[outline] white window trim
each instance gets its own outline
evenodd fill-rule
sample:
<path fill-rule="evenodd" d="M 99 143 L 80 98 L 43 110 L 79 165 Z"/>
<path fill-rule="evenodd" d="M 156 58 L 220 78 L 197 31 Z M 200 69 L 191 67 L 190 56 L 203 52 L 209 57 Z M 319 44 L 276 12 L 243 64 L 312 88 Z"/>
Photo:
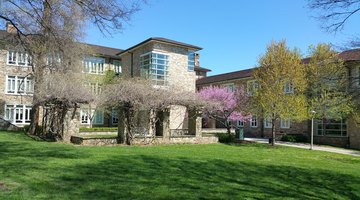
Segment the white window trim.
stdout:
<path fill-rule="evenodd" d="M 5 84 L 5 94 L 10 95 L 27 95 L 32 96 L 34 91 L 33 92 L 34 88 L 33 88 L 31 93 L 30 91 L 30 93 L 26 91 L 27 85 L 27 80 L 32 80 L 32 87 L 34 87 L 34 83 L 32 78 L 30 77 L 23 77 L 24 79 L 24 91 L 23 93 L 19 93 L 18 81 L 18 77 L 22 77 L 20 76 L 14 76 L 6 75 Z M 9 93 L 8 90 L 8 81 L 9 77 L 15 77 L 15 89 L 14 93 Z"/>
<path fill-rule="evenodd" d="M 90 59 L 92 58 L 101 59 L 105 62 L 101 63 L 103 64 L 102 69 L 103 67 L 103 71 L 101 73 L 99 66 L 100 65 L 96 65 L 95 70 L 95 72 L 92 72 L 92 68 L 91 67 L 93 66 L 89 66 L 88 71 L 86 71 L 84 70 L 85 66 L 85 61 L 87 58 L 83 59 L 82 62 L 83 67 L 82 72 L 87 74 L 104 75 L 105 75 L 106 69 L 106 59 L 102 57 L 87 57 L 89 58 L 87 59 L 91 58 Z"/>
<path fill-rule="evenodd" d="M 8 50 L 7 52 L 6 63 L 7 65 L 14 66 L 27 67 L 25 68 L 31 67 L 31 64 L 28 63 L 29 55 L 29 54 L 25 52 L 11 51 L 14 52 L 16 54 L 16 58 L 15 63 L 9 63 L 9 55 L 11 50 Z M 19 65 L 19 53 L 25 53 L 26 57 L 26 60 L 25 65 Z"/>
<path fill-rule="evenodd" d="M 250 121 L 250 127 L 253 128 L 257 128 L 258 126 L 258 120 L 256 116 L 254 116 L 251 118 Z M 252 123 L 255 122 L 256 125 L 252 125 L 254 124 Z M 253 122 L 253 117 L 256 119 L 254 120 Z"/>
<path fill-rule="evenodd" d="M 31 119 L 31 108 L 27 108 L 30 107 L 31 107 L 31 105 L 19 104 L 5 104 L 4 106 L 4 119 L 9 122 L 13 124 L 17 124 L 22 125 L 30 124 L 30 122 L 26 122 L 25 117 L 25 110 L 30 110 L 28 111 L 29 119 L 30 121 Z M 16 112 L 15 110 L 17 106 L 22 106 L 22 109 L 21 107 L 23 114 L 23 116 L 21 120 L 22 122 L 20 123 L 16 122 Z M 13 106 L 13 118 L 12 120 L 8 119 L 5 118 L 6 116 L 6 110 L 7 106 Z"/>
<path fill-rule="evenodd" d="M 289 129 L 291 126 L 291 120 L 289 119 L 281 119 L 280 122 L 280 128 L 287 129 Z M 284 124 L 287 124 L 289 126 L 284 126 Z M 285 122 L 285 123 L 282 122 L 286 121 Z M 287 120 L 288 122 L 289 123 L 286 122 Z"/>
<path fill-rule="evenodd" d="M 96 111 L 95 109 L 91 109 L 91 113 L 90 115 L 92 115 L 93 119 L 92 117 L 93 123 L 91 124 L 96 125 L 100 125 L 104 124 L 104 112 L 102 111 Z M 90 110 L 89 108 L 82 108 L 80 111 L 80 123 L 86 125 L 90 125 L 90 119 L 91 118 L 87 117 L 87 122 L 83 122 L 82 117 L 84 113 L 87 113 L 85 114 L 89 115 L 88 112 L 83 112 L 85 111 L 83 110 Z M 101 122 L 96 122 L 96 112 L 101 112 L 102 114 L 102 118 Z"/>

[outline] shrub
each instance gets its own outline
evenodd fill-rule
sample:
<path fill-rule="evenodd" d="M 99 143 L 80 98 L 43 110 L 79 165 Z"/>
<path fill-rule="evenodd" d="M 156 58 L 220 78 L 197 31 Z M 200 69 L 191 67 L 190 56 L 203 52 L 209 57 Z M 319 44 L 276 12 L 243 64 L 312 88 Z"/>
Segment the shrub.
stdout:
<path fill-rule="evenodd" d="M 219 139 L 219 142 L 222 143 L 229 143 L 234 142 L 235 138 L 236 137 L 232 134 L 224 133 L 216 133 L 216 135 Z"/>
<path fill-rule="evenodd" d="M 299 134 L 289 134 L 282 136 L 281 141 L 294 142 L 307 142 L 308 140 L 306 136 Z"/>
<path fill-rule="evenodd" d="M 116 131 L 119 129 L 116 127 L 94 127 L 90 128 L 84 127 L 80 127 L 80 131 L 82 132 L 86 132 L 99 131 Z"/>

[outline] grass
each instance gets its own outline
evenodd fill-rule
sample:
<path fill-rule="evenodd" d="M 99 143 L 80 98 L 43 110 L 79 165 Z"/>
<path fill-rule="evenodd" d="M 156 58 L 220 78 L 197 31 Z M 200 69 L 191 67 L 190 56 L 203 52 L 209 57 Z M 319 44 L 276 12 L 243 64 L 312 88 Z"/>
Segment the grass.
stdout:
<path fill-rule="evenodd" d="M 200 145 L 123 146 L 109 147 L 95 147 L 75 146 L 66 144 L 35 141 L 20 133 L 12 132 L 0 132 L 0 199 L 153 199 L 325 199 L 360 199 L 360 158 L 344 155 L 279 146 L 273 148 L 263 144 L 229 145 L 222 144 Z"/>

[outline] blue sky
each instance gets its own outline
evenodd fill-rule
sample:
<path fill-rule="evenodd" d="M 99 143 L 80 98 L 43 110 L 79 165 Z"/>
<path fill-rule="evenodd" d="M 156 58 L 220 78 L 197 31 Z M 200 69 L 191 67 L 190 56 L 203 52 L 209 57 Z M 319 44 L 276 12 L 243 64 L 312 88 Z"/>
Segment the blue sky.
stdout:
<path fill-rule="evenodd" d="M 150 37 L 163 37 L 199 46 L 203 48 L 199 53 L 201 66 L 212 69 L 211 75 L 256 67 L 259 56 L 265 53 L 266 46 L 273 40 L 285 39 L 290 47 L 298 47 L 305 57 L 309 45 L 321 42 L 342 45 L 359 32 L 358 27 L 359 16 L 355 16 L 346 24 L 345 28 L 341 33 L 333 34 L 327 33 L 320 29 L 320 22 L 313 18 L 317 14 L 306 7 L 307 0 L 253 0 L 249 1 L 235 0 L 148 0 L 148 5 L 143 5 L 142 10 L 135 14 L 130 23 L 125 25 L 125 29 L 111 37 L 105 37 L 93 27 L 89 27 L 85 42 L 124 49 L 136 44 Z"/>

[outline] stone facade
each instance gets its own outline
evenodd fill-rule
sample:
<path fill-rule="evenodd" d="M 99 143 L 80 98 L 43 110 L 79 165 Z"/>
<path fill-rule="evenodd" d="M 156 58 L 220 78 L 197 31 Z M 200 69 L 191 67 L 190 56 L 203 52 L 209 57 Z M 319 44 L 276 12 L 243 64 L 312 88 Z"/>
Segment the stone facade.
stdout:
<path fill-rule="evenodd" d="M 132 50 L 125 53 L 121 54 L 122 65 L 123 69 L 123 75 L 127 77 L 137 77 L 141 76 L 140 71 L 140 57 L 145 54 L 151 52 L 162 53 L 160 54 L 168 55 L 169 69 L 169 76 L 168 87 L 173 90 L 181 91 L 195 92 L 195 84 L 196 76 L 195 71 L 188 71 L 188 54 L 189 48 L 181 46 L 154 41 L 150 41 Z M 181 129 L 188 129 L 187 109 L 182 106 L 171 106 L 170 113 L 170 130 Z"/>

